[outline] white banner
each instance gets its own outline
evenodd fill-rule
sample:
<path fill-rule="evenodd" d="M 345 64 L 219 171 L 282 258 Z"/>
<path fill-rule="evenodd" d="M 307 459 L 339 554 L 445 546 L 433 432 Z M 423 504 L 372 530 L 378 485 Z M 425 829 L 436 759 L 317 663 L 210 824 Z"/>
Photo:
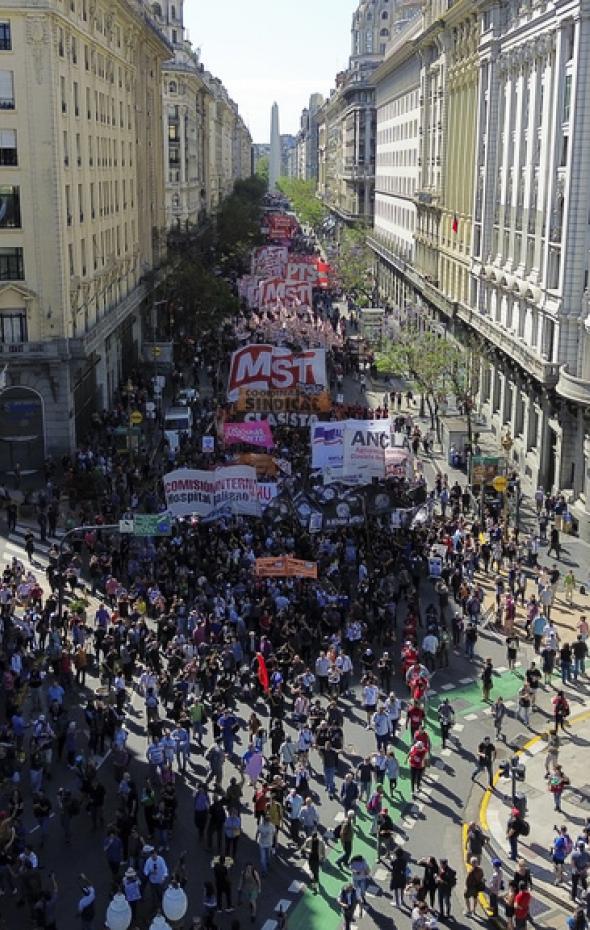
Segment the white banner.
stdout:
<path fill-rule="evenodd" d="M 310 431 L 311 455 L 311 462 L 312 468 L 327 469 L 342 469 L 343 463 L 343 440 L 345 422 L 319 422 L 312 425 Z"/>
<path fill-rule="evenodd" d="M 300 390 L 311 394 L 320 392 L 326 386 L 326 361 L 324 349 L 313 349 L 297 354 L 292 353 L 290 349 L 266 344 L 250 344 L 233 353 L 230 364 L 227 395 L 228 401 L 238 401 L 240 389 L 264 391 L 281 390 Z"/>
<path fill-rule="evenodd" d="M 343 476 L 358 476 L 363 481 L 385 477 L 385 462 L 386 450 L 390 449 L 393 445 L 391 434 L 391 419 L 387 418 L 378 420 L 357 420 L 345 421 L 343 441 Z"/>
<path fill-rule="evenodd" d="M 257 487 L 258 500 L 263 511 L 278 494 L 278 486 L 276 482 L 258 482 Z"/>
<path fill-rule="evenodd" d="M 260 514 L 259 494 L 255 467 L 239 465 L 218 468 L 212 471 L 192 469 L 179 469 L 167 474 L 163 478 L 167 510 L 173 517 L 178 517 L 194 515 L 207 516 L 213 511 L 226 505 L 235 514 L 256 516 Z"/>

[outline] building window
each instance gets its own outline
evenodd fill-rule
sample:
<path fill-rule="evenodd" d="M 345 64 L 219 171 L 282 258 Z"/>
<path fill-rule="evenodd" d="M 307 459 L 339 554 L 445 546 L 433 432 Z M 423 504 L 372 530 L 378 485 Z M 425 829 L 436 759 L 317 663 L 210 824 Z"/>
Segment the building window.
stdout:
<path fill-rule="evenodd" d="M 169 85 L 169 92 L 174 95 L 177 91 L 177 86 L 176 82 L 172 81 Z"/>
<path fill-rule="evenodd" d="M 0 228 L 21 228 L 20 198 L 20 187 L 9 185 L 0 186 Z"/>
<path fill-rule="evenodd" d="M 13 110 L 15 107 L 13 71 L 0 70 L 0 109 L 8 109 Z"/>
<path fill-rule="evenodd" d="M 564 91 L 563 120 L 564 123 L 568 123 L 570 119 L 571 103 L 572 75 L 568 74 L 565 78 Z"/>
<path fill-rule="evenodd" d="M 18 163 L 17 153 L 16 130 L 10 129 L 2 129 L 0 132 L 0 166 L 16 166 Z"/>
<path fill-rule="evenodd" d="M 11 25 L 9 21 L 0 21 L 0 51 L 8 51 L 12 49 L 11 38 Z"/>
<path fill-rule="evenodd" d="M 0 280 L 24 280 L 24 270 L 23 249 L 20 247 L 0 247 Z"/>
<path fill-rule="evenodd" d="M 23 311 L 16 311 L 12 312 L 4 312 L 0 313 L 0 342 L 7 345 L 22 343 L 27 341 L 27 326 L 26 313 Z"/>

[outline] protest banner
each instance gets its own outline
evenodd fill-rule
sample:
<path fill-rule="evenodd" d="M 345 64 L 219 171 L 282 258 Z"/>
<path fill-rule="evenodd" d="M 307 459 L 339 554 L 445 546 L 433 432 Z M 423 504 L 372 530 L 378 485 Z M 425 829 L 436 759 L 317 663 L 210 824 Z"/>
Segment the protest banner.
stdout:
<path fill-rule="evenodd" d="M 393 444 L 391 436 L 391 423 L 390 418 L 377 420 L 357 421 L 346 421 L 344 425 L 343 446 L 343 476 L 360 476 L 362 481 L 385 477 L 385 450 L 390 448 Z"/>
<path fill-rule="evenodd" d="M 255 564 L 255 573 L 257 577 L 295 577 L 317 579 L 317 563 L 298 559 L 288 556 L 273 558 L 257 558 Z"/>
<path fill-rule="evenodd" d="M 251 413 L 266 413 L 305 412 L 318 414 L 330 412 L 332 404 L 330 394 L 326 391 L 320 391 L 316 393 L 306 392 L 298 390 L 281 391 L 240 390 L 238 399 L 235 405 L 236 412 Z"/>
<path fill-rule="evenodd" d="M 342 469 L 343 461 L 343 446 L 344 422 L 338 423 L 317 423 L 312 425 L 310 431 L 311 457 L 312 468 L 318 468 L 323 470 L 327 468 Z"/>
<path fill-rule="evenodd" d="M 238 443 L 242 443 L 260 446 L 268 449 L 274 447 L 274 442 L 271 429 L 269 424 L 265 422 L 256 423 L 248 422 L 231 423 L 225 422 L 223 428 L 223 438 L 225 445 L 229 445 Z"/>
<path fill-rule="evenodd" d="M 240 389 L 264 391 L 296 389 L 312 393 L 324 388 L 327 382 L 326 375 L 326 354 L 323 348 L 310 349 L 295 355 L 288 347 L 265 344 L 250 344 L 239 349 L 232 354 L 228 381 L 227 398 L 231 401 L 238 401 Z"/>
<path fill-rule="evenodd" d="M 260 513 L 256 475 L 256 470 L 252 466 L 237 465 L 218 468 L 211 471 L 182 468 L 166 474 L 163 479 L 167 510 L 174 517 L 197 515 L 205 517 L 218 508 L 228 505 L 233 513 L 255 516 Z"/>
<path fill-rule="evenodd" d="M 258 478 L 266 476 L 270 476 L 274 477 L 278 475 L 279 469 L 277 461 L 272 455 L 265 453 L 240 453 L 232 457 L 233 461 L 237 464 L 247 465 L 256 468 L 256 473 Z"/>

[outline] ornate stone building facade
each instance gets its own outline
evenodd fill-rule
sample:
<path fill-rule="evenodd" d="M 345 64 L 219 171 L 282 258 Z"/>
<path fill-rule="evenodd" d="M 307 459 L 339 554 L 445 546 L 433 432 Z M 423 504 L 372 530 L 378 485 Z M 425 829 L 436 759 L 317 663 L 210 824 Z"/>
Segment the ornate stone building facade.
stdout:
<path fill-rule="evenodd" d="M 388 89 L 400 82 L 411 61 L 420 69 L 420 174 L 414 200 L 416 212 L 415 254 L 412 261 L 386 234 L 381 217 L 376 215 L 373 241 L 382 293 L 401 309 L 408 304 L 420 307 L 424 316 L 440 321 L 457 336 L 477 340 L 486 359 L 480 372 L 478 414 L 499 438 L 508 428 L 514 440 L 511 455 L 525 486 L 564 490 L 571 496 L 583 535 L 590 536 L 590 432 L 587 420 L 590 398 L 590 358 L 588 286 L 590 175 L 586 168 L 590 129 L 590 25 L 588 1 L 475 3 L 463 0 L 453 4 L 429 3 L 423 11 L 419 33 L 406 33 L 375 75 L 377 100 L 388 106 Z M 378 134 L 377 164 L 389 151 Z"/>
<path fill-rule="evenodd" d="M 114 390 L 136 358 L 140 343 L 140 311 L 147 296 L 144 275 L 160 261 L 164 215 L 161 68 L 172 50 L 144 5 L 120 0 L 106 4 L 93 0 L 48 0 L 43 7 L 15 0 L 2 5 L 0 56 L 0 164 L 2 209 L 0 223 L 0 354 L 7 387 L 0 396 L 1 466 L 37 467 L 45 454 L 71 448 L 87 426 L 92 409 L 108 405 Z"/>
<path fill-rule="evenodd" d="M 161 77 L 164 102 L 164 138 L 166 177 L 166 218 L 168 227 L 194 226 L 219 205 L 221 199 L 229 193 L 236 179 L 249 176 L 251 172 L 251 138 L 234 102 L 230 98 L 223 84 L 205 69 L 192 45 L 185 35 L 183 15 L 183 0 L 158 0 L 151 7 L 161 29 L 167 36 L 174 50 L 174 57 L 165 63 Z"/>
<path fill-rule="evenodd" d="M 384 58 L 388 45 L 399 31 L 418 11 L 419 4 L 405 0 L 399 3 L 388 0 L 362 0 L 353 16 L 351 35 L 351 52 L 348 69 L 336 76 L 336 86 L 323 106 L 319 109 L 316 119 L 318 130 L 318 194 L 337 218 L 346 223 L 372 223 L 375 192 L 375 150 L 376 118 L 372 74 Z"/>

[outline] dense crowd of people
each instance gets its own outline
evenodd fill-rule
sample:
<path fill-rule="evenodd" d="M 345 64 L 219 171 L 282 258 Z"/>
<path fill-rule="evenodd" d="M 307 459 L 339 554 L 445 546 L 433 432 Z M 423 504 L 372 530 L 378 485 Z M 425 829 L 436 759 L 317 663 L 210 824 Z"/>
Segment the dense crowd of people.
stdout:
<path fill-rule="evenodd" d="M 245 517 L 175 521 L 170 537 L 139 540 L 100 530 L 131 510 L 159 511 L 163 498 L 157 479 L 172 463 L 203 467 L 222 460 L 225 452 L 203 452 L 201 438 L 213 420 L 232 337 L 230 330 L 190 349 L 174 380 L 174 391 L 192 379 L 201 390 L 194 402 L 195 430 L 175 454 L 148 441 L 135 453 L 116 449 L 116 426 L 153 397 L 153 384 L 138 371 L 111 412 L 94 418 L 92 440 L 74 456 L 47 465 L 45 487 L 38 499 L 40 541 L 49 541 L 46 581 L 41 584 L 32 537 L 27 567 L 16 557 L 4 567 L 0 592 L 1 669 L 4 710 L 0 727 L 0 772 L 6 797 L 0 823 L 0 896 L 13 896 L 39 928 L 55 929 L 61 900 L 57 876 L 38 865 L 83 836 L 103 848 L 104 873 L 81 877 L 77 907 L 83 930 L 99 927 L 98 900 L 105 890 L 125 896 L 135 921 L 150 920 L 164 908 L 166 890 L 187 887 L 189 862 L 178 846 L 180 797 L 190 790 L 196 839 L 209 862 L 200 899 L 189 901 L 196 925 L 214 928 L 219 912 L 241 908 L 238 918 L 256 923 L 258 898 L 276 859 L 306 862 L 311 890 L 317 894 L 331 845 L 344 881 L 337 902 L 346 930 L 358 914 L 371 907 L 372 864 L 356 848 L 360 834 L 374 836 L 378 858 L 388 867 L 392 905 L 408 912 L 413 930 L 428 930 L 451 917 L 459 865 L 435 855 L 413 862 L 399 841 L 395 812 L 403 807 L 402 779 L 410 779 L 412 797 L 421 797 L 435 736 L 445 748 L 455 717 L 448 699 L 428 716 L 431 674 L 450 663 L 454 648 L 472 657 L 485 617 L 483 580 L 494 577 L 496 626 L 505 635 L 509 662 L 514 663 L 524 637 L 530 636 L 542 664 L 527 671 L 518 710 L 526 724 L 542 677 L 559 665 L 564 683 L 585 673 L 587 623 L 582 617 L 574 644 L 562 643 L 550 616 L 560 570 L 540 570 L 534 590 L 524 566 L 534 564 L 534 548 L 514 531 L 507 538 L 498 509 L 480 517 L 468 491 L 440 475 L 430 493 L 437 506 L 435 518 L 395 528 L 384 518 L 313 534 L 293 519 L 276 524 Z M 495 858 L 486 876 L 482 845 L 471 829 L 464 897 L 467 913 L 474 914 L 484 887 L 496 913 L 502 900 L 509 928 L 524 928 L 530 909 L 530 876 L 517 874 L 505 886 L 501 861 Z M 252 572 L 256 558 L 286 554 L 318 561 L 318 580 L 259 578 Z M 298 475 L 309 472 L 309 441 L 302 431 L 276 430 L 276 445 Z M 396 392 L 382 401 L 378 415 L 396 415 L 416 453 L 420 446 L 412 415 L 412 398 Z M 374 751 L 358 758 L 348 750 L 347 728 L 358 711 L 375 738 Z M 65 494 L 69 502 L 60 527 L 95 526 L 58 547 L 55 536 Z M 483 771 L 491 778 L 494 759 L 489 740 L 481 743 L 474 779 Z M 337 826 L 322 819 L 321 792 L 342 804 Z M 432 546 L 445 550 L 436 582 L 426 583 Z M 139 726 L 145 735 L 144 759 L 133 758 L 129 734 Z M 352 370 L 348 357 L 334 357 L 334 390 Z M 246 815 L 255 817 L 256 858 L 244 840 Z M 493 669 L 489 660 L 482 669 L 483 699 L 489 700 Z M 341 322 L 324 297 L 317 309 L 335 328 Z M 555 731 L 567 722 L 566 706 L 555 699 Z M 493 705 L 496 737 L 502 734 L 502 698 Z M 587 888 L 582 869 L 578 868 L 573 900 Z M 35 821 L 34 840 L 24 825 Z"/>

